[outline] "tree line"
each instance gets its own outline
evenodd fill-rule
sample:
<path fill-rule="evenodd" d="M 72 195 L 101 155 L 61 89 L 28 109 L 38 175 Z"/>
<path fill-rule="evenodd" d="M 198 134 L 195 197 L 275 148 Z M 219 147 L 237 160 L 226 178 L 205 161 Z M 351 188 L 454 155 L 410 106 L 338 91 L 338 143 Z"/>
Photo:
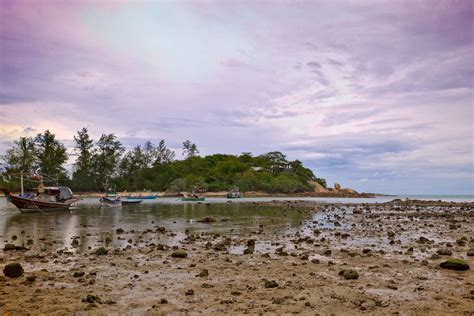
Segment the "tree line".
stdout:
<path fill-rule="evenodd" d="M 311 170 L 303 166 L 299 160 L 288 161 L 286 156 L 280 152 L 271 152 L 257 156 L 247 152 L 237 155 L 216 154 L 200 157 L 197 145 L 188 140 L 183 142 L 181 159 L 177 159 L 175 152 L 168 148 L 163 139 L 156 145 L 148 140 L 143 146 L 138 145 L 127 151 L 124 146 L 114 134 L 103 134 L 96 142 L 91 138 L 87 128 L 82 128 L 74 137 L 74 154 L 76 158 L 70 175 L 65 167 L 69 158 L 65 146 L 48 130 L 34 137 L 22 137 L 14 142 L 12 147 L 1 157 L 1 173 L 0 186 L 7 187 L 13 190 L 18 190 L 19 186 L 18 174 L 32 175 L 34 174 L 49 175 L 43 178 L 64 185 L 68 185 L 75 191 L 103 191 L 109 189 L 120 191 L 139 191 L 143 190 L 179 192 L 186 191 L 223 191 L 238 187 L 243 191 L 261 191 L 271 193 L 294 193 L 312 190 L 314 180 L 326 188 L 326 181 L 315 176 Z M 28 180 L 25 184 L 31 188 L 38 185 Z"/>

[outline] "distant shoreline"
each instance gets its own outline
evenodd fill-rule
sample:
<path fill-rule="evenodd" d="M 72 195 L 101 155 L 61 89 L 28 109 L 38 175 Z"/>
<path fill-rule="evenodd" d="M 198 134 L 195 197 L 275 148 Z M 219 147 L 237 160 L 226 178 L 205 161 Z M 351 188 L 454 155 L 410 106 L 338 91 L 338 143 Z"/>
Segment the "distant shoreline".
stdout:
<path fill-rule="evenodd" d="M 262 192 L 257 192 L 254 191 L 250 192 L 242 192 L 244 197 L 266 197 L 270 198 L 275 197 L 320 197 L 343 198 L 375 198 L 381 196 L 395 196 L 397 195 L 392 195 L 369 193 L 348 194 L 346 193 L 327 193 L 305 192 L 300 193 L 288 194 L 281 193 L 273 194 Z M 116 192 L 122 196 L 129 196 L 127 195 L 136 196 L 156 195 L 159 197 L 180 197 L 189 193 L 190 192 L 183 192 L 180 194 L 175 194 L 167 192 L 144 192 L 140 191 L 132 192 L 125 191 L 123 192 Z M 199 196 L 208 197 L 208 198 L 217 197 L 226 197 L 228 191 L 220 191 L 218 192 L 208 192 L 198 193 Z M 74 192 L 76 196 L 83 197 L 100 197 L 104 195 L 104 192 Z"/>

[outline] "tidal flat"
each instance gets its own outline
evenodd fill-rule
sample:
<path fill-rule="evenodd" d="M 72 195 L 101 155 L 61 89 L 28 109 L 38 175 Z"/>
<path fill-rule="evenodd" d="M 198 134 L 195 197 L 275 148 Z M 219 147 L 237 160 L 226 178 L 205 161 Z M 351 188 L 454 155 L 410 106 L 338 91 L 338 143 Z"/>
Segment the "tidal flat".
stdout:
<path fill-rule="evenodd" d="M 0 231 L 0 269 L 12 263 L 19 263 L 23 270 L 20 277 L 0 276 L 0 312 L 12 314 L 143 314 L 147 315 L 176 314 L 283 314 L 325 315 L 330 314 L 472 315 L 474 308 L 474 203 L 462 203 L 395 200 L 387 203 L 355 204 L 329 204 L 306 201 L 285 201 L 242 203 L 163 205 L 141 205 L 115 208 L 83 207 L 67 213 L 29 214 L 10 213 L 2 216 Z M 441 268 L 441 264 L 451 258 L 461 259 L 468 269 L 456 270 Z"/>

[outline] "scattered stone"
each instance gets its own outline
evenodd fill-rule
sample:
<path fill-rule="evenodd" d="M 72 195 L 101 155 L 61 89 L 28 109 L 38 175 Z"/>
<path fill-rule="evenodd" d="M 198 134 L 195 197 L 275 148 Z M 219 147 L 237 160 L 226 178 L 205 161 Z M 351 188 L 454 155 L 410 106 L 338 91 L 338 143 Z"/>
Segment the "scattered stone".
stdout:
<path fill-rule="evenodd" d="M 452 255 L 452 251 L 449 249 L 445 248 L 443 249 L 438 249 L 437 254 L 441 255 L 445 255 L 448 256 Z"/>
<path fill-rule="evenodd" d="M 23 273 L 24 271 L 20 263 L 12 263 L 8 264 L 4 267 L 3 272 L 6 277 L 15 278 L 20 277 Z"/>
<path fill-rule="evenodd" d="M 87 297 L 82 299 L 82 302 L 93 304 L 96 303 L 101 303 L 101 300 L 99 296 L 97 295 L 87 294 L 89 295 L 85 296 Z"/>
<path fill-rule="evenodd" d="M 200 277 L 206 277 L 210 274 L 209 273 L 207 269 L 203 269 L 198 275 Z"/>
<path fill-rule="evenodd" d="M 190 289 L 186 291 L 185 294 L 185 295 L 190 296 L 194 295 L 194 290 L 192 289 Z"/>
<path fill-rule="evenodd" d="M 5 244 L 4 249 L 3 247 L 3 251 L 11 251 L 15 250 L 15 245 L 13 244 Z"/>
<path fill-rule="evenodd" d="M 83 271 L 77 271 L 75 272 L 74 272 L 73 276 L 74 278 L 78 278 L 84 276 L 85 274 L 85 272 Z"/>
<path fill-rule="evenodd" d="M 167 304 L 168 302 L 169 301 L 165 298 L 161 298 L 163 299 L 160 299 L 160 303 L 163 304 Z"/>
<path fill-rule="evenodd" d="M 123 234 L 124 233 L 124 229 L 120 228 L 119 228 L 117 229 L 116 230 L 116 234 Z"/>
<path fill-rule="evenodd" d="M 178 250 L 174 251 L 171 255 L 171 257 L 176 258 L 186 258 L 187 256 L 187 252 L 183 250 Z"/>
<path fill-rule="evenodd" d="M 344 278 L 345 279 L 349 280 L 350 279 L 358 279 L 359 277 L 359 276 L 358 272 L 352 269 L 349 269 L 345 270 L 341 270 L 339 273 L 340 276 L 341 274 Z"/>
<path fill-rule="evenodd" d="M 108 254 L 108 250 L 104 247 L 101 247 L 97 249 L 96 250 L 94 253 L 99 256 L 107 255 Z"/>
<path fill-rule="evenodd" d="M 467 256 L 474 256 L 474 248 L 470 249 L 467 251 Z"/>
<path fill-rule="evenodd" d="M 264 287 L 267 288 L 275 288 L 279 286 L 277 282 L 273 280 L 265 280 L 264 283 Z"/>
<path fill-rule="evenodd" d="M 470 269 L 470 266 L 464 260 L 455 258 L 451 258 L 443 262 L 439 265 L 441 268 L 459 271 L 462 271 Z"/>
<path fill-rule="evenodd" d="M 26 277 L 27 281 L 32 282 L 34 282 L 36 280 L 37 276 L 35 275 L 30 275 Z"/>

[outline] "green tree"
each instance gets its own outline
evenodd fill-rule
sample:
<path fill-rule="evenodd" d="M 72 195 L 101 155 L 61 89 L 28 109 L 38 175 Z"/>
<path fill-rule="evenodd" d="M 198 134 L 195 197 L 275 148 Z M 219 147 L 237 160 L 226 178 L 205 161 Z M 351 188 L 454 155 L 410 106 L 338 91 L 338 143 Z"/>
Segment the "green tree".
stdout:
<path fill-rule="evenodd" d="M 157 153 L 156 158 L 154 163 L 155 165 L 159 165 L 169 163 L 173 161 L 175 157 L 175 153 L 171 150 L 167 148 L 164 140 L 161 140 L 157 148 Z"/>
<path fill-rule="evenodd" d="M 111 181 L 117 176 L 117 167 L 121 156 L 125 150 L 123 146 L 113 133 L 106 135 L 104 133 L 96 143 L 97 147 L 94 151 L 92 158 L 93 162 L 94 180 L 96 187 L 102 189 L 109 189 L 105 187 L 112 185 Z"/>
<path fill-rule="evenodd" d="M 87 190 L 91 185 L 91 177 L 93 176 L 92 163 L 92 157 L 93 141 L 90 137 L 88 133 L 88 129 L 84 127 L 82 130 L 78 131 L 76 136 L 74 136 L 75 146 L 75 151 L 77 152 L 78 156 L 74 164 L 73 178 L 72 184 L 74 189 Z"/>
<path fill-rule="evenodd" d="M 179 178 L 172 181 L 168 189 L 168 192 L 172 192 L 178 194 L 178 195 L 182 193 L 181 192 L 186 190 L 187 188 L 187 183 L 185 179 Z"/>
<path fill-rule="evenodd" d="M 15 141 L 12 147 L 6 151 L 6 155 L 2 156 L 3 163 L 3 167 L 6 173 L 16 173 L 23 172 L 27 174 L 31 173 L 35 164 L 35 144 L 33 139 L 29 137 L 21 137 L 19 140 Z"/>
<path fill-rule="evenodd" d="M 48 130 L 45 131 L 45 132 L 36 136 L 35 141 L 35 152 L 37 159 L 37 164 L 40 169 L 42 174 L 46 175 L 57 176 L 61 179 L 66 179 L 67 177 L 65 170 L 63 166 L 68 159 L 67 151 L 65 146 L 57 140 L 56 141 L 55 135 Z"/>
<path fill-rule="evenodd" d="M 11 148 L 6 151 L 5 155 L 1 156 L 0 173 L 0 187 L 7 187 L 13 190 L 19 190 L 20 186 L 20 180 L 17 174 L 22 172 L 27 175 L 32 173 L 36 161 L 34 140 L 29 137 L 21 137 L 20 139 L 14 142 Z M 26 182 L 24 185 L 28 187 L 31 183 Z"/>
<path fill-rule="evenodd" d="M 187 139 L 184 143 L 183 141 L 183 151 L 182 156 L 186 157 L 184 158 L 186 159 L 190 158 L 195 157 L 199 154 L 199 150 L 197 148 L 196 144 L 195 144 L 188 140 Z"/>

